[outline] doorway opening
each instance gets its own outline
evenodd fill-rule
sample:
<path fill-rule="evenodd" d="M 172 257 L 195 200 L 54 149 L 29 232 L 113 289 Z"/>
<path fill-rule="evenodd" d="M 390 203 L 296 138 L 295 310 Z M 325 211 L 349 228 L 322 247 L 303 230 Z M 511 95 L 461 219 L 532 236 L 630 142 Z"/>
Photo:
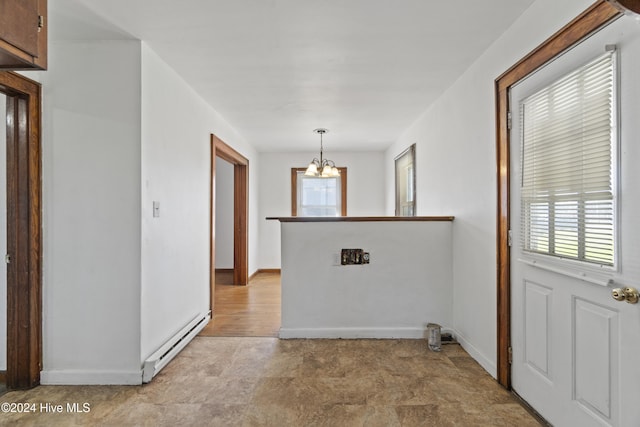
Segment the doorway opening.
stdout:
<path fill-rule="evenodd" d="M 41 210 L 41 88 L 38 83 L 13 72 L 0 72 L 0 92 L 4 94 L 6 107 L 3 116 L 6 120 L 6 172 L 6 251 L 4 255 L 6 268 L 6 369 L 0 373 L 0 378 L 4 377 L 7 389 L 21 389 L 32 388 L 39 384 L 42 365 L 42 338 L 41 261 L 42 257 Z"/>
<path fill-rule="evenodd" d="M 216 285 L 223 283 L 233 285 L 234 257 L 234 165 L 219 157 L 216 160 L 215 198 L 216 196 L 215 211 L 215 263 Z"/>
<path fill-rule="evenodd" d="M 211 202 L 210 209 L 211 214 L 210 227 L 211 232 L 210 251 L 210 310 L 214 313 L 215 280 L 216 214 L 216 159 L 221 159 L 233 165 L 233 261 L 233 285 L 246 286 L 248 282 L 248 165 L 248 159 L 243 156 L 215 135 L 211 134 L 211 193 L 210 198 Z"/>

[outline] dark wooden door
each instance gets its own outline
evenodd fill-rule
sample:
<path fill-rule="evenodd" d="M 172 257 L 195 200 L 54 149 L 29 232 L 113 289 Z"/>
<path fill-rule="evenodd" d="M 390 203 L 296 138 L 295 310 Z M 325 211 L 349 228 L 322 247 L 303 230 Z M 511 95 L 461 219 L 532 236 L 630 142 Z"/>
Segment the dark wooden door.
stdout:
<path fill-rule="evenodd" d="M 42 353 L 41 248 L 41 177 L 40 122 L 40 85 L 20 75 L 9 72 L 0 72 L 0 91 L 6 94 L 7 148 L 7 255 L 8 264 L 7 273 L 7 363 L 6 382 L 9 389 L 22 389 L 39 385 Z"/>

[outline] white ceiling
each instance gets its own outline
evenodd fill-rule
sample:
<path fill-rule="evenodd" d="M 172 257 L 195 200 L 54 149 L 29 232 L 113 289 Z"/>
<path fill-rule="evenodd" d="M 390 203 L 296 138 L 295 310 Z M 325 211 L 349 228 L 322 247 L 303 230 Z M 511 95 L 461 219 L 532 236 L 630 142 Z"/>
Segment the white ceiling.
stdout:
<path fill-rule="evenodd" d="M 135 38 L 143 40 L 179 74 L 259 151 L 297 151 L 316 150 L 320 142 L 312 130 L 324 126 L 331 131 L 324 139 L 327 151 L 362 150 L 381 150 L 387 147 L 433 103 L 534 0 L 136 0 L 51 0 L 50 5 L 50 39 L 106 39 Z M 491 81 L 477 83 L 491 85 Z"/>

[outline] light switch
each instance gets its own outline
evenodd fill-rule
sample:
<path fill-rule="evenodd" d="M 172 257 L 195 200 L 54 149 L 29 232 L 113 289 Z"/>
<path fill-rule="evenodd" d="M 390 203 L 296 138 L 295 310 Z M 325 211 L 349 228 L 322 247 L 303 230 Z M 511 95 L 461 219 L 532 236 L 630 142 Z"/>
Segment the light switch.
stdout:
<path fill-rule="evenodd" d="M 341 264 L 341 255 L 338 253 L 334 253 L 333 256 L 333 265 L 336 266 L 340 266 Z"/>
<path fill-rule="evenodd" d="M 159 201 L 153 201 L 153 217 L 155 218 L 160 217 L 160 205 Z"/>

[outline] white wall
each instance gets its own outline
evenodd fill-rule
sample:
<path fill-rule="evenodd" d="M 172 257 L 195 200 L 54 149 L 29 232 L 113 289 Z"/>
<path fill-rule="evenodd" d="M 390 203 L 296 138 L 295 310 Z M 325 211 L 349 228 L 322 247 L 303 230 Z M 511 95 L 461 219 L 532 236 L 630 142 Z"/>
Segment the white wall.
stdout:
<path fill-rule="evenodd" d="M 280 338 L 423 338 L 427 323 L 436 322 L 448 329 L 452 323 L 452 293 L 451 222 L 322 222 L 282 223 L 282 324 Z M 343 248 L 359 248 L 370 253 L 370 264 L 341 266 L 336 260 Z"/>
<path fill-rule="evenodd" d="M 264 217 L 279 216 L 291 216 L 291 167 L 306 167 L 313 158 L 318 156 L 319 152 L 297 152 L 277 153 L 265 152 L 260 154 L 260 184 L 259 191 L 260 217 L 259 264 L 260 268 L 280 268 L 280 224 L 276 221 L 266 221 Z M 385 174 L 378 171 L 384 171 L 384 152 L 330 152 L 325 155 L 335 161 L 337 166 L 347 167 L 347 216 L 371 216 L 384 215 L 384 186 Z"/>
<path fill-rule="evenodd" d="M 234 165 L 218 157 L 216 160 L 216 179 L 215 184 L 216 188 L 215 203 L 215 268 L 222 269 L 232 269 L 234 266 Z"/>
<path fill-rule="evenodd" d="M 147 45 L 142 43 L 142 245 L 141 360 L 145 359 L 196 316 L 207 312 L 209 308 L 210 157 L 211 153 L 210 136 L 212 132 L 249 159 L 249 274 L 257 269 L 258 158 L 256 153 L 215 110 L 205 103 L 194 90 Z M 161 211 L 159 218 L 152 218 L 152 201 L 160 201 Z"/>
<path fill-rule="evenodd" d="M 393 158 L 413 142 L 417 143 L 417 215 L 456 215 L 453 230 L 453 247 L 454 327 L 465 348 L 495 377 L 496 371 L 496 175 L 494 80 L 512 65 L 589 6 L 593 0 L 570 0 L 559 2 L 552 0 L 538 0 L 474 63 L 456 83 L 411 126 L 386 153 L 386 213 L 392 215 L 394 210 Z"/>
<path fill-rule="evenodd" d="M 140 383 L 140 50 L 140 43 L 133 41 L 95 41 L 91 42 L 52 42 L 49 46 L 49 71 L 37 74 L 43 84 L 43 277 L 43 362 L 42 383 Z"/>
<path fill-rule="evenodd" d="M 7 254 L 7 236 L 6 232 L 7 228 L 6 219 L 6 160 L 6 96 L 0 93 L 0 133 L 0 254 Z M 7 267 L 6 263 L 0 261 L 0 325 L 5 325 L 0 327 L 0 372 L 7 369 L 7 305 Z"/>
<path fill-rule="evenodd" d="M 257 188 L 258 164 L 256 152 L 166 64 L 144 42 L 122 41 L 51 42 L 49 71 L 27 74 L 43 83 L 43 230 L 44 252 L 43 303 L 43 384 L 104 383 L 136 384 L 141 382 L 141 362 L 196 315 L 209 310 L 210 133 L 214 133 L 250 160 L 250 188 Z M 254 190 L 249 198 L 249 272 L 257 269 L 258 195 Z M 160 218 L 152 218 L 152 201 L 160 201 Z"/>

